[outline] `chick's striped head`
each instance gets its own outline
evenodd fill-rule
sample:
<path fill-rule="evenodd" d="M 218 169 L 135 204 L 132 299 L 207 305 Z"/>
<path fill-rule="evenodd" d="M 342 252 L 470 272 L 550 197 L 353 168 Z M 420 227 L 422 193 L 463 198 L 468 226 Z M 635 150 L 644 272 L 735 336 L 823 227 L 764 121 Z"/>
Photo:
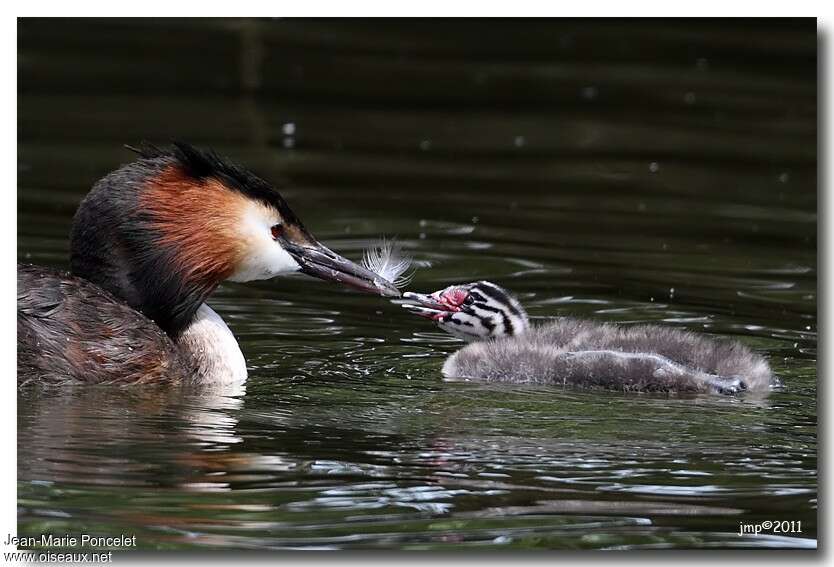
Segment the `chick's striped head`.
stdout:
<path fill-rule="evenodd" d="M 527 315 L 518 300 L 502 288 L 488 281 L 480 281 L 468 284 L 454 285 L 430 294 L 407 292 L 402 296 L 413 303 L 403 303 L 403 307 L 415 314 L 435 321 L 441 329 L 459 338 L 469 341 L 522 334 L 529 326 Z"/>

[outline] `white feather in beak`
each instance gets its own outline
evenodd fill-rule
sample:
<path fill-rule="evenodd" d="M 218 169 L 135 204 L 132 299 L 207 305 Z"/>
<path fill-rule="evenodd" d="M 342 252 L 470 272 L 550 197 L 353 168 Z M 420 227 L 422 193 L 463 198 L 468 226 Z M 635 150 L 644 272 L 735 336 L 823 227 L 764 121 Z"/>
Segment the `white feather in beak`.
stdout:
<path fill-rule="evenodd" d="M 415 272 L 407 273 L 413 262 L 412 258 L 403 254 L 400 246 L 393 240 L 382 239 L 364 251 L 362 263 L 364 267 L 391 282 L 398 288 L 402 288 L 408 285 L 413 277 Z"/>

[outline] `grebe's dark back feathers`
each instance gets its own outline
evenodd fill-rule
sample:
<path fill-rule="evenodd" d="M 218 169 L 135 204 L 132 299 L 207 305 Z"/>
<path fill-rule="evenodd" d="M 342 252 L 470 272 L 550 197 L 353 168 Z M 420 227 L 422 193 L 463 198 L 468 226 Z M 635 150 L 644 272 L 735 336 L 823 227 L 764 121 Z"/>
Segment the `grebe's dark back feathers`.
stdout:
<path fill-rule="evenodd" d="M 121 385 L 162 382 L 169 383 L 186 380 L 195 373 L 190 361 L 182 355 L 171 339 L 147 318 L 100 288 L 81 278 L 43 267 L 18 264 L 17 360 L 19 385 L 33 382 L 45 385 L 58 385 L 70 383 L 105 383 Z"/>

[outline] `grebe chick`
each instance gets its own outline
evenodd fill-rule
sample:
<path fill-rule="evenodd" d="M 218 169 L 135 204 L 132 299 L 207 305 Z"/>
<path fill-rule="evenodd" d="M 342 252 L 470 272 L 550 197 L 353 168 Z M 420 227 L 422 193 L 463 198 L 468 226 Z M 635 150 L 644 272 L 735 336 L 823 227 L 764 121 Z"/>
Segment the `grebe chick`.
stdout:
<path fill-rule="evenodd" d="M 401 294 L 391 282 L 329 250 L 310 234 L 274 187 L 252 173 L 217 156 L 183 143 L 164 149 L 143 147 L 137 160 L 100 179 L 80 204 L 71 229 L 71 274 L 36 266 L 18 265 L 18 385 L 33 382 L 51 384 L 195 382 L 232 383 L 246 380 L 246 363 L 235 338 L 220 316 L 204 302 L 223 280 L 245 282 L 298 272 L 341 283 L 374 294 L 398 298 Z"/>
<path fill-rule="evenodd" d="M 407 292 L 402 296 L 417 303 L 405 303 L 403 307 L 420 316 L 433 320 L 442 330 L 471 343 L 450 356 L 444 363 L 443 373 L 446 378 L 463 378 L 496 382 L 556 384 L 578 387 L 647 392 L 694 392 L 733 394 L 746 390 L 768 390 L 771 380 L 771 372 L 767 362 L 739 342 L 730 340 L 713 340 L 690 332 L 652 325 L 623 326 L 565 317 L 540 325 L 530 325 L 526 312 L 516 298 L 492 282 L 481 281 L 462 285 L 454 285 L 428 295 Z"/>

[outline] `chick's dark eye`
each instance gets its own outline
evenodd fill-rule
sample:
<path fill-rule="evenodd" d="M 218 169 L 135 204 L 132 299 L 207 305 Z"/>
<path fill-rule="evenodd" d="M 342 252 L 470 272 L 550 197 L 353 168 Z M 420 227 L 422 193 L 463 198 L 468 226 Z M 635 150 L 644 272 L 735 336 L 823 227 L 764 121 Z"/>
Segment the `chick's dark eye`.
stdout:
<path fill-rule="evenodd" d="M 271 233 L 273 240 L 276 240 L 283 235 L 283 226 L 280 224 L 276 224 L 271 227 Z"/>
<path fill-rule="evenodd" d="M 469 305 L 473 304 L 475 299 L 471 294 L 469 295 L 468 295 L 464 301 L 464 304 Z"/>

